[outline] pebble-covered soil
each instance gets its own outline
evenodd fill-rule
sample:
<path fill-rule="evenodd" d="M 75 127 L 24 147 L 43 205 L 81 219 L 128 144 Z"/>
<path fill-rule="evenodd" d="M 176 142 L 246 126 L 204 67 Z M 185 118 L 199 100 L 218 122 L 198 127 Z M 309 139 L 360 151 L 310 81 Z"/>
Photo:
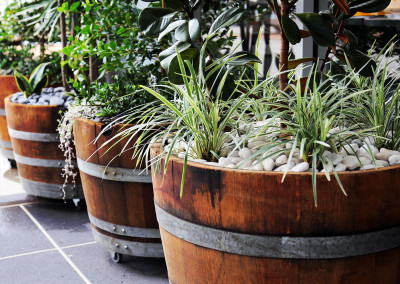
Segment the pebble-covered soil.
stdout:
<path fill-rule="evenodd" d="M 41 94 L 37 94 L 35 93 L 28 97 L 25 97 L 23 92 L 16 93 L 11 97 L 11 101 L 15 103 L 33 105 L 56 105 L 65 108 L 71 103 L 73 102 L 74 98 L 68 95 L 64 88 L 65 87 L 60 87 L 54 88 L 44 88 Z"/>
<path fill-rule="evenodd" d="M 258 150 L 267 143 L 262 136 L 258 138 L 250 139 L 246 147 L 235 150 L 233 146 L 226 147 L 222 151 L 218 162 L 208 162 L 202 159 L 188 159 L 195 162 L 219 167 L 234 168 L 261 171 L 271 171 L 282 172 L 286 170 L 290 172 L 311 172 L 310 164 L 301 157 L 299 149 L 295 149 L 290 161 L 288 160 L 293 146 L 290 142 L 285 145 L 274 147 L 257 157 L 248 159 Z M 346 145 L 337 153 L 333 153 L 329 151 L 324 152 L 323 157 L 328 158 L 332 163 L 333 167 L 328 164 L 327 171 L 332 172 L 334 167 L 336 172 L 363 170 L 367 170 L 396 165 L 400 165 L 400 151 L 382 148 L 378 149 L 375 145 L 374 139 L 371 137 L 364 140 L 356 139 Z M 178 147 L 174 147 L 174 151 L 179 158 L 184 158 L 186 149 L 185 143 L 180 143 Z M 325 172 L 325 169 L 320 169 L 321 172 Z"/>

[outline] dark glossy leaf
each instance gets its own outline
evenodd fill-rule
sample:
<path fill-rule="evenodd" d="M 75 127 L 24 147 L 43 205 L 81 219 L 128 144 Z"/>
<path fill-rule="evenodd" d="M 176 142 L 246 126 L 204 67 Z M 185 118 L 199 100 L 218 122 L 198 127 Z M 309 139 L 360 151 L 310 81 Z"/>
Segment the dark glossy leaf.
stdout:
<path fill-rule="evenodd" d="M 373 76 L 376 65 L 375 61 L 372 59 L 367 55 L 358 50 L 356 50 L 352 52 L 348 54 L 347 54 L 356 71 L 362 76 L 367 77 Z"/>
<path fill-rule="evenodd" d="M 295 14 L 303 23 L 307 28 L 311 34 L 312 37 L 316 44 L 327 47 L 335 45 L 335 36 L 331 26 L 330 26 L 329 22 L 324 19 L 321 15 L 314 13 L 303 13 L 299 14 Z"/>
<path fill-rule="evenodd" d="M 169 81 L 175 84 L 183 84 L 183 79 L 181 75 L 181 72 L 178 59 L 176 55 L 171 61 L 169 65 L 168 72 L 168 77 Z M 199 50 L 195 48 L 191 48 L 185 50 L 181 52 L 180 53 L 182 60 L 192 60 L 196 58 L 199 54 Z"/>
<path fill-rule="evenodd" d="M 200 34 L 200 27 L 199 23 L 197 19 L 192 19 L 186 24 L 184 24 L 178 27 L 175 31 L 175 39 L 179 41 L 185 42 L 186 41 L 190 42 L 194 42 L 199 38 Z"/>
<path fill-rule="evenodd" d="M 392 0 L 354 0 L 349 3 L 349 6 L 351 10 L 356 11 L 367 13 L 372 13 L 381 11 L 385 9 L 390 5 L 391 1 Z"/>
<path fill-rule="evenodd" d="M 230 58 L 236 58 L 226 63 L 233 66 L 240 66 L 245 65 L 249 63 L 262 63 L 262 61 L 256 56 L 255 55 L 248 52 L 242 51 L 238 52 L 237 52 L 231 55 Z"/>
<path fill-rule="evenodd" d="M 347 52 L 351 52 L 357 50 L 358 46 L 358 40 L 356 36 L 350 31 L 344 28 L 343 33 L 347 36 L 348 40 L 345 46 L 344 45 L 344 50 Z"/>
<path fill-rule="evenodd" d="M 294 45 L 300 42 L 302 37 L 301 34 L 300 30 L 297 25 L 293 20 L 288 17 L 282 16 L 282 24 L 283 30 L 286 36 L 290 43 Z"/>
<path fill-rule="evenodd" d="M 191 44 L 186 42 L 177 42 L 172 46 L 166 49 L 159 54 L 159 60 L 162 61 L 168 57 L 172 55 L 176 55 L 176 48 L 181 52 L 187 49 L 191 46 Z"/>
<path fill-rule="evenodd" d="M 332 1 L 337 7 L 348 15 L 350 14 L 350 9 L 346 1 L 347 0 L 332 0 Z"/>
<path fill-rule="evenodd" d="M 242 17 L 243 13 L 242 9 L 238 7 L 233 8 L 229 9 L 228 10 L 224 12 L 219 16 L 216 19 L 213 23 L 210 29 L 209 33 L 210 35 L 222 28 L 228 27 L 235 23 Z"/>
<path fill-rule="evenodd" d="M 15 70 L 14 72 L 14 76 L 16 81 L 16 83 L 18 87 L 22 92 L 30 94 L 31 92 L 31 87 L 28 79 L 20 73 L 19 72 Z"/>
<path fill-rule="evenodd" d="M 344 75 L 342 76 L 346 75 L 346 71 L 345 70 L 342 66 L 335 62 L 336 61 L 331 60 L 330 62 L 330 66 L 331 74 L 334 75 Z"/>
<path fill-rule="evenodd" d="M 33 71 L 30 77 L 29 82 L 31 86 L 32 90 L 35 90 L 38 83 L 42 80 L 44 72 L 46 68 L 50 63 L 49 62 L 47 63 L 43 63 L 36 67 Z"/>
<path fill-rule="evenodd" d="M 189 4 L 188 1 L 184 0 L 164 0 L 164 2 L 169 8 L 176 9 L 182 9 L 184 6 Z"/>
<path fill-rule="evenodd" d="M 178 20 L 169 24 L 167 28 L 159 34 L 158 41 L 160 41 L 164 36 L 173 31 L 178 27 L 186 23 L 188 21 L 184 20 Z"/>
<path fill-rule="evenodd" d="M 46 75 L 42 77 L 40 81 L 37 83 L 35 87 L 32 87 L 32 93 L 36 93 L 40 94 L 41 93 L 43 88 L 45 88 L 48 84 L 49 78 L 47 74 Z"/>
<path fill-rule="evenodd" d="M 139 18 L 139 25 L 141 29 L 146 35 L 153 36 L 158 34 L 167 28 L 173 18 L 177 13 L 170 9 L 160 8 L 146 8 L 140 13 Z"/>

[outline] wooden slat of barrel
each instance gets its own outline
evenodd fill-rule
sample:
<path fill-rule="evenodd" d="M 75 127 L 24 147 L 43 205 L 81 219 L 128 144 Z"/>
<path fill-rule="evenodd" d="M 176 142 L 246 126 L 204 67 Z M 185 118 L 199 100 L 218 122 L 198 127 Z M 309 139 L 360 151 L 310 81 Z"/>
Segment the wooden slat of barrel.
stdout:
<path fill-rule="evenodd" d="M 25 191 L 39 196 L 53 198 L 62 198 L 63 192 L 61 188 L 64 183 L 64 177 L 62 177 L 62 168 L 64 164 L 64 156 L 62 151 L 58 148 L 59 142 L 53 141 L 34 141 L 38 135 L 49 134 L 52 138 L 58 137 L 57 128 L 60 117 L 58 106 L 36 106 L 13 103 L 10 101 L 11 95 L 5 99 L 8 127 L 11 132 L 11 138 L 18 167 L 20 176 L 22 179 L 44 187 L 41 193 L 40 188 L 33 191 L 29 185 L 23 183 Z M 78 174 L 76 181 L 76 188 L 71 192 L 68 191 L 67 199 L 74 198 L 83 198 L 83 193 L 80 187 L 80 179 Z M 45 184 L 52 186 L 56 192 L 52 192 Z M 67 187 L 74 187 L 74 184 L 68 182 Z M 31 137 L 18 137 L 14 135 L 33 136 Z M 49 163 L 55 164 L 49 167 Z M 22 159 L 27 161 L 22 162 Z"/>
<path fill-rule="evenodd" d="M 318 175 L 318 208 L 314 207 L 310 173 L 288 174 L 284 183 L 281 183 L 282 174 L 244 171 L 213 167 L 200 164 L 189 163 L 186 173 L 185 186 L 182 199 L 179 196 L 182 167 L 182 161 L 175 157 L 171 159 L 165 178 L 159 173 L 152 179 L 156 204 L 165 211 L 181 219 L 197 224 L 226 231 L 258 235 L 295 237 L 338 236 L 372 232 L 392 228 L 400 225 L 400 166 L 370 171 L 340 174 L 342 182 L 347 190 L 348 197 L 344 197 L 335 181 L 327 182 L 323 174 Z M 400 248 L 361 256 L 324 260 L 312 259 L 286 259 L 244 256 L 206 248 L 182 240 L 161 228 L 161 233 L 168 270 L 171 283 L 400 283 Z M 152 148 L 152 156 L 158 153 L 158 149 Z"/>
<path fill-rule="evenodd" d="M 7 127 L 7 123 L 5 113 L 5 107 L 4 100 L 6 97 L 19 91 L 19 90 L 16 84 L 14 76 L 0 75 L 0 151 L 6 158 L 13 159 L 11 141 L 8 131 Z"/>
<path fill-rule="evenodd" d="M 155 214 L 152 187 L 151 183 L 125 182 L 103 179 L 86 174 L 81 169 L 81 177 L 86 201 L 89 214 L 99 219 L 111 224 L 115 224 L 138 228 L 158 229 L 158 225 Z M 110 166 L 118 168 L 133 169 L 135 161 L 131 160 L 131 151 L 118 156 L 124 145 L 124 141 L 120 142 L 107 152 L 105 148 L 101 150 L 101 146 L 111 137 L 101 136 L 97 143 L 93 144 L 94 139 L 100 134 L 102 128 L 102 124 L 85 119 L 78 118 L 74 126 L 74 136 L 78 158 L 84 161 L 97 165 Z M 150 240 L 155 243 L 161 243 L 160 238 Z M 130 240 L 140 242 L 142 240 L 135 238 L 127 238 Z M 114 234 L 110 234 L 117 239 L 122 237 Z M 114 133 L 122 126 L 115 126 Z M 95 228 L 99 232 L 103 232 L 97 228 Z"/>

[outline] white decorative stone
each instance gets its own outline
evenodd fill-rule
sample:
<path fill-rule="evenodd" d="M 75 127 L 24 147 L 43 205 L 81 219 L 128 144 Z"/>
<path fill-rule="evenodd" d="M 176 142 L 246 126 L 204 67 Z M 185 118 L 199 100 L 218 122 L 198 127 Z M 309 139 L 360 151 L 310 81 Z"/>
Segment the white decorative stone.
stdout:
<path fill-rule="evenodd" d="M 365 165 L 360 168 L 360 170 L 366 170 L 375 169 L 375 166 L 371 164 L 367 164 L 369 165 Z"/>
<path fill-rule="evenodd" d="M 233 164 L 230 164 L 225 167 L 230 168 L 234 168 L 237 166 Z"/>
<path fill-rule="evenodd" d="M 389 161 L 390 166 L 396 165 L 400 164 L 400 155 L 392 155 L 394 156 L 390 156 Z"/>
<path fill-rule="evenodd" d="M 287 164 L 288 160 L 286 155 L 281 155 L 276 159 L 275 163 L 277 167 L 279 167 L 285 164 Z"/>
<path fill-rule="evenodd" d="M 286 150 L 287 149 L 291 149 L 293 147 L 293 143 L 289 142 L 288 141 L 285 145 Z"/>
<path fill-rule="evenodd" d="M 339 163 L 335 168 L 336 172 L 341 172 L 346 171 L 347 167 L 347 166 L 341 163 Z"/>
<path fill-rule="evenodd" d="M 227 157 L 233 149 L 233 147 L 226 147 L 222 149 L 220 155 L 220 157 Z"/>
<path fill-rule="evenodd" d="M 275 169 L 274 171 L 279 172 L 285 171 L 287 169 L 288 171 L 292 169 L 295 165 L 294 163 L 289 163 L 291 164 L 285 164 Z"/>
<path fill-rule="evenodd" d="M 257 161 L 254 161 L 252 165 L 250 167 L 251 170 L 261 171 L 265 170 L 264 169 L 262 165 L 259 161 L 255 160 Z"/>
<path fill-rule="evenodd" d="M 355 139 L 351 141 L 352 144 L 356 144 L 360 146 L 364 143 L 359 139 Z"/>
<path fill-rule="evenodd" d="M 377 167 L 386 167 L 390 165 L 386 160 L 376 160 L 376 163 Z"/>
<path fill-rule="evenodd" d="M 269 155 L 280 151 L 284 149 L 283 148 L 279 146 L 276 146 L 272 148 L 265 152 L 262 156 L 264 157 L 269 156 Z M 278 153 L 268 158 L 272 158 L 275 161 L 281 154 L 282 156 L 282 153 Z"/>
<path fill-rule="evenodd" d="M 237 165 L 238 164 L 242 161 L 243 161 L 243 159 L 239 157 L 233 157 L 231 158 L 230 158 L 233 164 Z"/>
<path fill-rule="evenodd" d="M 236 165 L 237 167 L 238 165 L 240 169 L 246 169 L 252 165 L 252 161 L 250 160 L 246 160 L 243 162 L 241 162 Z"/>
<path fill-rule="evenodd" d="M 240 149 L 238 153 L 239 157 L 240 157 L 244 159 L 248 158 L 249 157 L 253 154 L 253 151 L 250 149 L 246 147 L 245 147 L 241 149 Z"/>
<path fill-rule="evenodd" d="M 374 156 L 379 153 L 379 151 L 375 146 L 369 145 L 363 145 L 357 152 L 358 156 L 362 157 L 366 157 L 370 160 L 374 159 L 371 157 Z"/>
<path fill-rule="evenodd" d="M 326 170 L 324 167 L 321 171 L 321 173 L 325 173 L 326 171 L 331 172 L 333 171 L 333 167 L 329 164 L 327 164 L 326 166 Z"/>
<path fill-rule="evenodd" d="M 343 150 L 349 154 L 347 155 L 352 155 L 358 151 L 359 150 L 359 146 L 358 145 L 353 143 L 354 144 L 347 144 L 343 146 Z"/>
<path fill-rule="evenodd" d="M 309 168 L 309 164 L 307 162 L 304 162 L 300 163 L 295 166 L 291 169 L 291 171 L 296 172 L 306 172 Z"/>
<path fill-rule="evenodd" d="M 221 157 L 218 162 L 219 165 L 223 167 L 225 167 L 230 164 L 235 164 L 232 162 L 232 158 L 229 158 Z"/>
<path fill-rule="evenodd" d="M 207 163 L 207 161 L 203 159 L 194 159 L 191 161 L 198 163 Z"/>
<path fill-rule="evenodd" d="M 234 158 L 235 157 L 239 157 L 239 153 L 238 155 L 239 151 L 237 150 L 233 151 L 228 154 L 228 157 Z"/>
<path fill-rule="evenodd" d="M 181 152 L 178 154 L 178 156 L 179 158 L 184 159 L 185 157 L 185 153 Z"/>
<path fill-rule="evenodd" d="M 343 158 L 340 154 L 330 153 L 329 151 L 329 153 L 324 156 L 328 158 L 329 158 L 334 166 L 335 166 L 342 162 Z"/>
<path fill-rule="evenodd" d="M 362 165 L 366 165 L 370 164 L 370 160 L 364 157 L 359 157 L 359 159 L 358 160 L 356 156 L 348 156 L 344 158 L 343 159 L 342 163 L 350 170 L 356 170 L 354 169 L 364 166 Z M 361 161 L 361 165 L 360 163 Z"/>
<path fill-rule="evenodd" d="M 253 141 L 255 142 L 250 142 L 248 143 L 248 147 L 251 149 L 258 150 L 263 146 L 264 146 L 266 142 L 264 141 Z"/>
<path fill-rule="evenodd" d="M 368 137 L 364 139 L 364 143 L 372 145 L 375 145 L 375 138 L 371 136 L 369 137 Z"/>
<path fill-rule="evenodd" d="M 275 163 L 273 159 L 272 158 L 268 158 L 262 161 L 262 165 L 265 171 L 272 171 L 275 167 Z"/>
<path fill-rule="evenodd" d="M 206 164 L 207 165 L 214 166 L 218 166 L 220 165 L 216 162 L 208 162 L 204 164 Z"/>

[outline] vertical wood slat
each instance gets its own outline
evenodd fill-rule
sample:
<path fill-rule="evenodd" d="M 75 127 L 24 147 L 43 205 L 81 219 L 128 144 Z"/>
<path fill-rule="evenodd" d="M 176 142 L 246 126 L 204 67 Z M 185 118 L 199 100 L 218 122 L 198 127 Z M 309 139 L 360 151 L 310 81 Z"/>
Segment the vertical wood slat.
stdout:
<path fill-rule="evenodd" d="M 297 237 L 336 236 L 366 233 L 386 229 L 400 225 L 400 166 L 368 171 L 341 173 L 340 176 L 349 196 L 344 197 L 335 181 L 328 182 L 323 174 L 318 174 L 318 208 L 313 206 L 311 173 L 288 173 L 285 182 L 281 183 L 282 174 L 273 172 L 259 172 L 220 168 L 189 162 L 187 167 L 183 197 L 179 196 L 183 164 L 181 159 L 172 156 L 165 176 L 157 172 L 153 179 L 153 184 L 155 203 L 165 211 L 181 219 L 200 225 L 233 232 L 248 234 Z M 171 283 L 339 283 L 399 283 L 400 275 L 400 248 L 361 256 L 327 260 L 309 259 L 285 259 L 242 256 L 205 248 L 182 240 L 161 228 L 160 229 L 169 276 Z M 152 157 L 159 153 L 156 144 L 152 149 Z"/>

